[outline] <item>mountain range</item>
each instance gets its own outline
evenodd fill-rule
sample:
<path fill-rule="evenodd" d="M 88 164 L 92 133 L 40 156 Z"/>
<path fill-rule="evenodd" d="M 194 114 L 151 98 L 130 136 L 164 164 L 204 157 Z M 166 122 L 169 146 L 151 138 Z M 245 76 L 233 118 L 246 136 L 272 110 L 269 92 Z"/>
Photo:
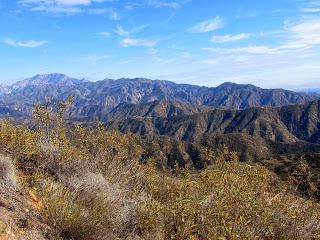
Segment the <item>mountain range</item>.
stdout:
<path fill-rule="evenodd" d="M 281 106 L 296 103 L 310 101 L 316 99 L 316 96 L 279 89 L 264 89 L 251 85 L 243 85 L 232 83 L 225 83 L 217 87 L 211 88 L 185 84 L 177 84 L 169 81 L 159 80 L 152 80 L 140 78 L 132 79 L 121 79 L 115 80 L 107 79 L 96 82 L 91 82 L 84 79 L 80 80 L 68 77 L 62 74 L 49 74 L 45 75 L 38 75 L 32 78 L 28 78 L 9 87 L 1 86 L 0 91 L 3 97 L 0 97 L 0 114 L 4 115 L 9 112 L 12 116 L 30 116 L 34 102 L 43 102 L 45 96 L 50 97 L 54 101 L 65 101 L 70 94 L 75 98 L 74 111 L 75 116 L 83 116 L 88 117 L 107 114 L 118 105 L 124 102 L 135 103 L 147 103 L 156 100 L 177 102 L 223 108 L 243 109 L 255 106 Z"/>
<path fill-rule="evenodd" d="M 320 177 L 320 162 L 315 160 L 315 156 L 320 155 L 320 120 L 320 101 L 315 93 L 302 93 L 278 89 L 263 89 L 249 84 L 243 85 L 232 83 L 226 83 L 214 88 L 183 84 L 177 84 L 169 81 L 142 79 L 144 78 L 114 80 L 110 79 L 95 82 L 70 78 L 62 74 L 48 74 L 26 79 L 11 86 L 0 85 L 0 115 L 4 116 L 8 113 L 14 117 L 31 118 L 34 102 L 44 103 L 44 97 L 50 97 L 52 101 L 65 101 L 71 94 L 75 100 L 72 110 L 73 113 L 70 124 L 80 124 L 87 126 L 94 127 L 97 121 L 102 121 L 107 129 L 120 131 L 126 133 L 134 133 L 142 136 L 141 144 L 145 147 L 145 157 L 152 156 L 158 156 L 156 160 L 160 164 L 166 166 L 173 166 L 177 161 L 181 166 L 191 165 L 197 168 L 203 168 L 200 155 L 201 148 L 207 146 L 218 149 L 225 144 L 238 153 L 241 161 L 254 162 L 260 162 L 280 174 L 284 172 L 290 173 L 297 164 L 302 155 L 314 166 L 315 175 Z M 14 121 L 35 126 L 31 121 L 17 118 Z"/>

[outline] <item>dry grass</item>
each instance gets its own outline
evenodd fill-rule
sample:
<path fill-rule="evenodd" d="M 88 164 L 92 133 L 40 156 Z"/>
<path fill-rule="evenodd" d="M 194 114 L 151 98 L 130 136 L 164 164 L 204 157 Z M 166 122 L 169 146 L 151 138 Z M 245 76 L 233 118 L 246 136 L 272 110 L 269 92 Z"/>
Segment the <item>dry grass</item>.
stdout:
<path fill-rule="evenodd" d="M 105 131 L 101 125 L 91 131 L 78 127 L 67 135 L 61 124 L 50 131 L 46 130 L 45 139 L 42 132 L 33 132 L 21 127 L 17 129 L 8 123 L 0 122 L 0 146 L 16 157 L 15 164 L 7 157 L 0 157 L 0 200 L 15 198 L 19 199 L 12 203 L 20 217 L 9 216 L 12 222 L 11 226 L 17 226 L 18 222 L 28 217 L 33 220 L 24 225 L 27 232 L 37 226 L 43 238 L 84 240 L 103 239 L 199 239 L 293 239 L 320 239 L 320 205 L 311 199 L 308 200 L 297 195 L 291 184 L 282 182 L 264 167 L 257 165 L 251 166 L 237 161 L 237 155 L 224 148 L 218 156 L 212 149 L 204 149 L 202 156 L 209 168 L 202 171 L 183 170 L 177 166 L 173 169 L 159 170 L 151 159 L 141 164 L 143 149 L 138 145 L 136 136 Z M 20 193 L 25 196 L 17 197 Z M 26 239 L 38 239 L 30 237 Z"/>
<path fill-rule="evenodd" d="M 23 239 L 32 239 L 36 240 L 51 239 L 60 239 L 55 237 L 50 234 L 49 226 L 39 222 L 39 216 L 36 215 L 32 205 L 33 199 L 31 195 L 26 191 L 24 187 L 20 185 L 21 180 L 18 176 L 18 172 L 15 168 L 11 158 L 10 157 L 0 156 L 0 228 L 0 239 L 10 239 L 14 240 Z"/>
<path fill-rule="evenodd" d="M 17 189 L 18 188 L 16 179 L 15 177 L 15 173 L 14 166 L 12 163 L 11 159 L 8 157 L 0 156 L 0 191 L 4 193 L 8 193 L 15 192 Z"/>

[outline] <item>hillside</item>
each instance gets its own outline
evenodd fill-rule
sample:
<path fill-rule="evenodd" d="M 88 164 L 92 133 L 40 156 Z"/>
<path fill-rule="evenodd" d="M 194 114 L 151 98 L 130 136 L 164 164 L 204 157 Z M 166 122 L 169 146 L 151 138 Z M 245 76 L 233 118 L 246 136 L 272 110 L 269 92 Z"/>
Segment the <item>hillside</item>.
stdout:
<path fill-rule="evenodd" d="M 158 168 L 154 158 L 161 158 L 170 150 L 160 147 L 164 155 L 149 151 L 141 144 L 138 136 L 106 131 L 101 125 L 92 130 L 79 127 L 66 131 L 58 124 L 53 124 L 52 128 L 35 132 L 23 126 L 14 127 L 9 121 L 0 121 L 0 238 L 9 239 L 71 239 L 84 240 L 107 239 L 174 239 L 272 239 L 311 240 L 320 238 L 319 218 L 320 214 L 320 205 L 312 197 L 316 192 L 312 181 L 303 182 L 309 172 L 302 169 L 290 182 L 283 182 L 274 174 L 261 165 L 240 163 L 236 154 L 225 147 L 212 149 L 208 146 L 199 150 L 198 157 L 204 168 L 200 171 L 185 165 L 186 169 L 179 166 L 179 153 L 174 150 L 169 153 L 171 168 Z M 178 148 L 182 151 L 193 151 L 192 143 L 175 146 L 174 141 L 168 141 L 173 149 Z M 53 112 L 52 120 L 59 115 L 59 110 Z M 301 192 L 297 192 L 298 186 Z"/>
<path fill-rule="evenodd" d="M 168 81 L 141 79 L 124 79 L 112 80 L 108 79 L 96 82 L 91 82 L 84 80 L 78 80 L 70 79 L 63 75 L 38 75 L 33 78 L 24 80 L 16 85 L 16 91 L 5 95 L 0 98 L 0 114 L 5 115 L 9 110 L 12 116 L 30 116 L 32 108 L 34 102 L 43 102 L 45 96 L 49 97 L 54 101 L 63 101 L 67 100 L 67 96 L 71 95 L 75 97 L 74 112 L 75 116 L 83 116 L 90 117 L 96 115 L 104 115 L 108 113 L 119 104 L 124 102 L 135 103 L 147 103 L 155 100 L 179 102 L 184 103 L 217 107 L 238 108 L 243 109 L 254 106 L 281 106 L 289 104 L 309 101 L 315 99 L 315 96 L 278 89 L 264 89 L 251 85 L 242 85 L 231 83 L 226 83 L 214 88 L 203 87 L 192 85 L 182 84 L 178 84 Z"/>
<path fill-rule="evenodd" d="M 320 111 L 320 100 L 316 100 L 310 102 L 280 107 L 254 107 L 242 110 L 216 109 L 204 112 L 188 115 L 174 116 L 166 118 L 157 117 L 153 118 L 145 117 L 130 117 L 126 119 L 107 122 L 105 125 L 108 129 L 113 129 L 128 133 L 136 133 L 140 135 L 151 135 L 153 134 L 169 136 L 181 140 L 193 142 L 198 142 L 209 136 L 219 136 L 225 134 L 238 132 L 260 137 L 274 141 L 289 143 L 293 143 L 299 140 L 303 140 L 314 143 L 320 143 L 319 133 Z"/>
<path fill-rule="evenodd" d="M 147 137 L 140 141 L 141 145 L 145 146 L 147 156 L 154 156 L 157 163 L 164 167 L 172 166 L 177 162 L 182 166 L 186 166 L 193 167 L 197 169 L 203 169 L 204 163 L 201 159 L 200 154 L 202 147 L 209 147 L 215 149 L 222 149 L 224 145 L 227 145 L 231 151 L 237 152 L 240 161 L 251 163 L 264 163 L 264 159 L 274 158 L 288 154 L 306 154 L 320 151 L 320 144 L 310 143 L 303 141 L 298 141 L 294 143 L 286 143 L 269 140 L 263 138 L 242 133 L 232 133 L 214 137 L 208 137 L 200 142 L 188 142 L 175 139 L 171 137 L 162 136 L 158 136 Z M 319 170 L 316 175 L 320 176 L 320 168 Z"/>
<path fill-rule="evenodd" d="M 175 116 L 186 115 L 198 113 L 211 110 L 214 108 L 209 106 L 191 104 L 187 104 L 179 102 L 168 102 L 156 100 L 155 101 L 144 103 L 135 104 L 127 102 L 121 103 L 113 109 L 107 114 L 94 115 L 90 117 L 85 117 L 76 120 L 87 121 L 101 121 L 106 122 L 114 120 L 119 120 L 137 116 L 154 118 L 152 117 L 160 117 L 165 118 Z"/>

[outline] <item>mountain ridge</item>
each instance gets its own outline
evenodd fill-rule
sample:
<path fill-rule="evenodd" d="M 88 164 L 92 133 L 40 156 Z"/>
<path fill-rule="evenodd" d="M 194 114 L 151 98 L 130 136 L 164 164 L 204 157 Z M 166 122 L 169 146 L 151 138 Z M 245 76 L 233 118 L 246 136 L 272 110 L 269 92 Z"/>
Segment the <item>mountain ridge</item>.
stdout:
<path fill-rule="evenodd" d="M 68 85 L 63 79 L 67 76 L 61 75 L 60 84 L 50 84 L 49 81 L 42 85 L 30 84 L 24 85 L 22 82 L 19 90 L 0 97 L 0 106 L 3 110 L 9 107 L 15 110 L 14 114 L 21 116 L 30 116 L 34 102 L 43 102 L 45 96 L 49 97 L 54 101 L 65 101 L 70 94 L 75 98 L 74 110 L 75 115 L 88 117 L 106 114 L 123 102 L 138 103 L 145 103 L 157 100 L 179 102 L 189 104 L 204 105 L 214 107 L 238 108 L 243 109 L 254 106 L 281 106 L 294 103 L 310 101 L 316 99 L 315 96 L 293 92 L 281 89 L 264 89 L 248 84 L 225 83 L 215 88 L 184 84 L 179 84 L 164 80 L 152 80 L 141 78 L 130 79 L 124 78 L 116 80 L 108 79 L 95 82 L 91 82 L 86 80 L 74 80 L 67 78 L 72 82 Z M 6 112 L 0 110 L 0 114 L 4 115 Z M 33 78 L 39 79 L 41 75 L 38 75 Z"/>
<path fill-rule="evenodd" d="M 198 113 L 200 112 L 212 110 L 213 107 L 201 105 L 181 103 L 182 102 L 165 101 L 155 100 L 150 102 L 145 103 L 141 103 L 133 104 L 135 103 L 125 102 L 121 103 L 113 109 L 107 114 L 94 115 L 90 117 L 78 118 L 80 119 L 74 118 L 74 120 L 83 121 L 97 121 L 108 122 L 108 121 L 125 119 L 129 117 L 167 117 Z"/>
<path fill-rule="evenodd" d="M 320 100 L 316 100 L 306 103 L 302 103 L 279 107 L 252 107 L 244 110 L 230 109 L 216 109 L 189 115 L 172 116 L 167 118 L 163 117 L 155 117 L 155 118 L 136 116 L 131 117 L 121 120 L 113 120 L 104 124 L 109 129 L 118 130 L 125 133 L 135 133 L 141 135 L 148 135 L 152 134 L 169 136 L 180 140 L 192 142 L 198 142 L 209 136 L 219 136 L 225 134 L 237 132 L 257 136 L 274 141 L 289 143 L 293 143 L 300 140 L 315 143 L 320 143 Z"/>

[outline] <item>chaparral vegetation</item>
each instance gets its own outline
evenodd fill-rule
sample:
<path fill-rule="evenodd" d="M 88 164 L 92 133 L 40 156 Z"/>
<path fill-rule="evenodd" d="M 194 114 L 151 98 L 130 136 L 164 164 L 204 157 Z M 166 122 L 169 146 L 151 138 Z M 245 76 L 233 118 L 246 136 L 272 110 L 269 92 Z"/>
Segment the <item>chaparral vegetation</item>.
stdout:
<path fill-rule="evenodd" d="M 229 151 L 227 145 L 218 151 L 208 147 L 202 149 L 201 157 L 205 167 L 201 170 L 176 165 L 172 168 L 162 166 L 157 163 L 156 158 L 146 154 L 136 135 L 108 131 L 101 125 L 88 129 L 78 123 L 71 126 L 65 125 L 72 110 L 73 97 L 69 97 L 67 102 L 51 103 L 49 98 L 44 105 L 36 104 L 33 114 L 38 121 L 37 129 L 32 130 L 24 126 L 14 126 L 9 118 L 0 120 L 0 238 L 23 239 L 75 239 L 79 240 L 100 239 L 209 239 L 320 239 L 320 205 L 314 197 L 318 194 L 316 185 L 312 181 L 305 162 L 301 161 L 301 170 L 293 173 L 288 181 L 282 181 L 274 174 L 261 165 L 239 162 L 237 153 Z"/>

